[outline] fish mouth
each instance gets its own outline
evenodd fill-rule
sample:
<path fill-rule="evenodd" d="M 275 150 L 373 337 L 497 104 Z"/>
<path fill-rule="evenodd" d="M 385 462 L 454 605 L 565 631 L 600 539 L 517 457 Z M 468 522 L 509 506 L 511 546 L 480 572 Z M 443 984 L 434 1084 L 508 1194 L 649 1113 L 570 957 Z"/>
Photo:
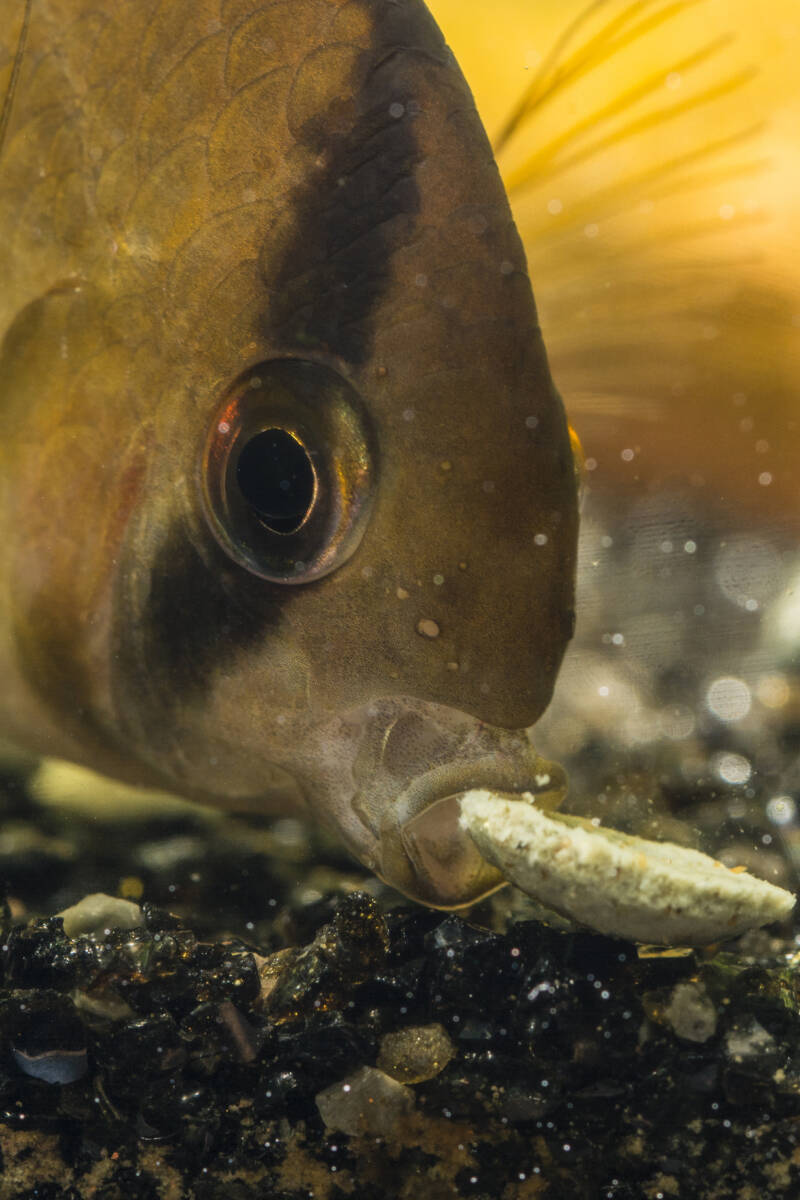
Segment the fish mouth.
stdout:
<path fill-rule="evenodd" d="M 551 809 L 558 807 L 566 792 L 566 775 L 561 767 L 538 756 L 525 730 L 507 730 L 484 723 L 454 708 L 405 697 L 395 697 L 348 712 L 340 720 L 337 731 L 328 730 L 328 762 L 338 753 L 340 772 L 336 785 L 326 787 L 328 811 L 319 815 L 335 826 L 357 856 L 388 884 L 417 901 L 442 909 L 465 907 L 503 885 L 505 877 L 482 857 L 471 837 L 459 825 L 460 801 L 465 793 L 477 787 L 514 798 L 529 794 L 532 803 Z M 346 760 L 348 780 L 343 779 L 340 769 Z"/>
<path fill-rule="evenodd" d="M 459 825 L 460 801 L 472 789 L 484 789 L 509 798 L 525 798 L 543 808 L 553 809 L 559 806 L 566 792 L 566 774 L 560 766 L 543 759 L 532 750 L 509 770 L 509 764 L 491 758 L 466 765 L 453 763 L 448 773 L 454 777 L 445 783 L 436 769 L 418 776 L 397 799 L 398 815 L 404 811 L 409 815 L 393 828 L 391 821 L 383 831 L 382 844 L 384 867 L 396 878 L 400 870 L 409 866 L 413 872 L 413 894 L 407 886 L 400 890 L 438 908 L 458 908 L 475 902 L 503 885 L 506 881 L 501 872 L 485 860 L 471 838 Z"/>

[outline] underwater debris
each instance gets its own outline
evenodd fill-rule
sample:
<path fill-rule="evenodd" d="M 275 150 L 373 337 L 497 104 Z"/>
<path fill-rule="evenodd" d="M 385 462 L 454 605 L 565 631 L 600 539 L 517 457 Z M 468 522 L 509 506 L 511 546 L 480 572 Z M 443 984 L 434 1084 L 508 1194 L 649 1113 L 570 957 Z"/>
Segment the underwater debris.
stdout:
<path fill-rule="evenodd" d="M 703 853 L 668 842 L 656 842 L 603 827 L 585 819 L 554 812 L 545 813 L 525 799 L 511 800 L 478 789 L 463 796 L 461 826 L 469 831 L 484 856 L 516 884 L 539 901 L 604 934 L 648 943 L 702 945 L 735 936 L 746 930 L 787 918 L 796 901 L 790 893 L 744 872 L 730 869 Z"/>
<path fill-rule="evenodd" d="M 680 983 L 673 989 L 663 1015 L 678 1037 L 691 1042 L 703 1043 L 715 1034 L 717 1027 L 717 1014 L 715 1006 L 702 985 L 690 981 Z"/>
<path fill-rule="evenodd" d="M 408 1027 L 393 1033 L 387 1033 L 381 1041 L 377 1064 L 381 1070 L 400 1082 L 411 1084 L 423 1082 L 433 1078 L 443 1070 L 457 1053 L 455 1046 L 442 1025 L 438 1022 L 427 1026 Z"/>
<path fill-rule="evenodd" d="M 319 1093 L 316 1098 L 317 1107 L 327 1128 L 356 1136 L 388 1137 L 392 1135 L 396 1123 L 411 1112 L 414 1106 L 414 1097 L 410 1089 L 375 1067 L 362 1067 L 352 1075 Z"/>
<path fill-rule="evenodd" d="M 62 921 L 65 934 L 72 939 L 82 935 L 107 936 L 112 929 L 132 930 L 142 925 L 144 920 L 142 911 L 139 905 L 127 900 L 100 893 L 94 893 L 84 897 L 81 901 L 58 914 Z"/>

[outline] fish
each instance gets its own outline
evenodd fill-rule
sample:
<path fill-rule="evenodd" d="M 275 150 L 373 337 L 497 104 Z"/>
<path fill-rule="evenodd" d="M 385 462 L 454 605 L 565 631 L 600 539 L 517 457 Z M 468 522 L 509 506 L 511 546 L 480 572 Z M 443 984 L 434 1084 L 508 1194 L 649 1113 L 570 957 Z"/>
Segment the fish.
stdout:
<path fill-rule="evenodd" d="M 0 735 L 24 749 L 221 807 L 294 814 L 334 832 L 364 866 L 409 897 L 440 908 L 460 907 L 504 882 L 459 825 L 459 796 L 477 786 L 557 804 L 565 788 L 563 771 L 537 755 L 528 732 L 547 707 L 573 626 L 579 483 L 564 407 L 551 377 L 522 245 L 491 147 L 460 69 L 422 0 L 135 0 L 0 0 L 0 408 L 5 429 L 0 450 Z"/>

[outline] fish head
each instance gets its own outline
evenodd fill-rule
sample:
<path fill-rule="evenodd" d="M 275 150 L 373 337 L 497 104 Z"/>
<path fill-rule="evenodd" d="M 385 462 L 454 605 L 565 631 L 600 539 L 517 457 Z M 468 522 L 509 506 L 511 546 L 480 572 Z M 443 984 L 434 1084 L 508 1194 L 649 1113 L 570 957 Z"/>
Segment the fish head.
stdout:
<path fill-rule="evenodd" d="M 467 86 L 422 2 L 249 4 L 242 23 L 207 33 L 200 5 L 177 35 L 170 72 L 140 51 L 137 68 L 153 77 L 152 93 L 130 124 L 98 171 L 91 217 L 105 232 L 83 255 L 78 321 L 70 319 L 70 347 L 89 339 L 72 404 L 100 405 L 103 444 L 75 512 L 60 517 L 81 527 L 26 609 L 24 644 L 54 645 L 52 606 L 82 632 L 59 656 L 64 706 L 80 667 L 82 720 L 134 778 L 151 776 L 186 794 L 226 805 L 288 803 L 295 794 L 367 864 L 405 892 L 431 903 L 460 904 L 499 882 L 458 833 L 456 795 L 474 785 L 550 794 L 564 782 L 533 753 L 526 732 L 547 705 L 572 626 L 577 517 L 575 472 L 562 405 L 550 378 L 522 248 L 497 169 Z M 8 355 L 43 321 L 39 311 L 17 324 Z M 92 587 L 81 584 L 81 539 L 93 544 Z M 97 506 L 103 507 L 102 538 L 91 537 Z"/>

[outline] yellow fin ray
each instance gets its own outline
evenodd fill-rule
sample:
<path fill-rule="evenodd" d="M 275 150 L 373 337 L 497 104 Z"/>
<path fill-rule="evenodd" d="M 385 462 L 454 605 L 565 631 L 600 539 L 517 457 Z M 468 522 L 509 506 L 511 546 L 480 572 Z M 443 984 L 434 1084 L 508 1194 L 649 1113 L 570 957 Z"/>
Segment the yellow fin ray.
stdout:
<path fill-rule="evenodd" d="M 567 27 L 505 123 L 494 143 L 495 154 L 499 152 L 518 130 L 524 119 L 536 110 L 540 110 L 561 91 L 601 65 L 671 18 L 703 0 L 676 0 L 627 31 L 623 28 L 642 11 L 658 0 L 637 0 L 590 38 L 568 59 L 562 59 L 563 54 L 580 29 L 595 12 L 608 7 L 612 0 L 595 0 Z"/>
<path fill-rule="evenodd" d="M 25 0 L 22 22 L 13 59 L 11 65 L 10 74 L 0 110 L 0 154 L 3 147 L 13 105 L 18 80 L 23 61 L 31 10 L 32 0 Z"/>

